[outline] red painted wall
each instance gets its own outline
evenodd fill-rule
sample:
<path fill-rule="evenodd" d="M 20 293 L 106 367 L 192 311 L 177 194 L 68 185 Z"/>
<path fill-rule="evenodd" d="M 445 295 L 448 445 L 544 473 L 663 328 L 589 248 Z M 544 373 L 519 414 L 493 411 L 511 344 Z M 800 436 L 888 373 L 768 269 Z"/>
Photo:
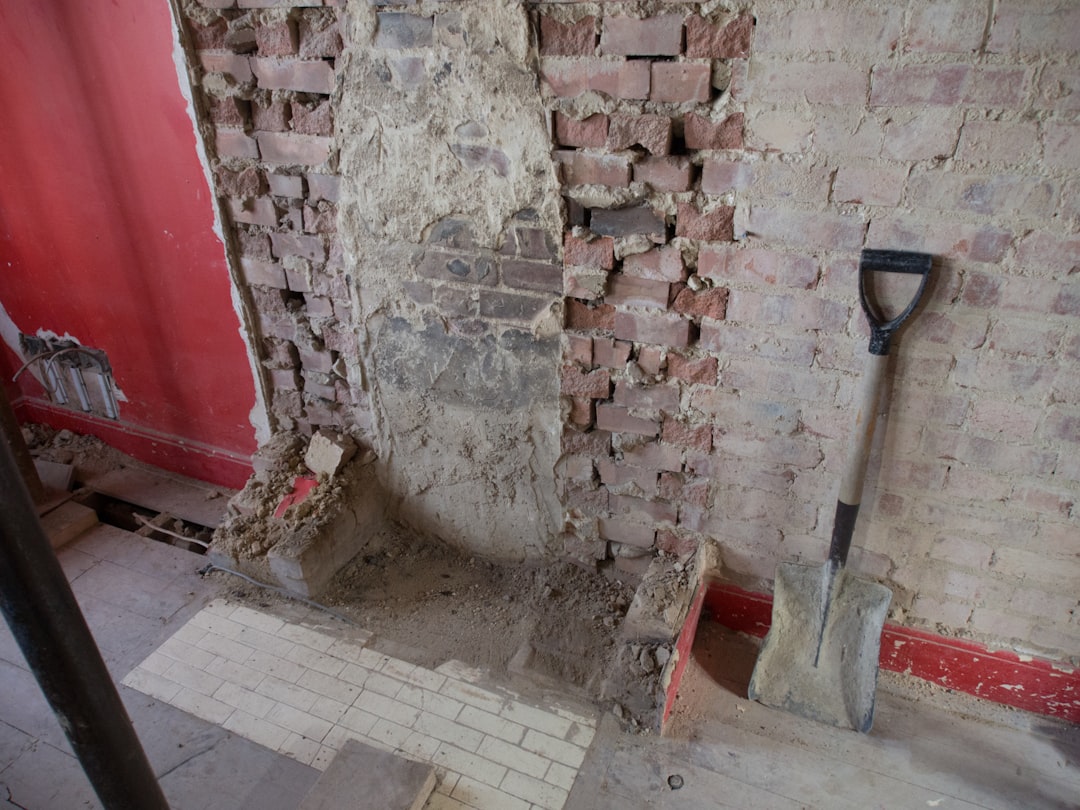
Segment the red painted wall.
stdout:
<path fill-rule="evenodd" d="M 2 3 L 0 11 L 0 302 L 21 331 L 53 330 L 108 352 L 118 386 L 129 400 L 120 404 L 122 424 L 101 425 L 111 436 L 128 435 L 126 451 L 208 479 L 223 478 L 212 469 L 193 469 L 182 458 L 194 447 L 241 464 L 256 447 L 249 415 L 255 401 L 255 388 L 232 302 L 224 248 L 213 230 L 211 198 L 173 63 L 172 23 L 168 2 L 52 0 L 44 3 Z M 0 350 L 0 367 L 9 379 L 18 359 L 6 347 Z M 24 375 L 23 393 L 41 396 L 36 384 Z"/>

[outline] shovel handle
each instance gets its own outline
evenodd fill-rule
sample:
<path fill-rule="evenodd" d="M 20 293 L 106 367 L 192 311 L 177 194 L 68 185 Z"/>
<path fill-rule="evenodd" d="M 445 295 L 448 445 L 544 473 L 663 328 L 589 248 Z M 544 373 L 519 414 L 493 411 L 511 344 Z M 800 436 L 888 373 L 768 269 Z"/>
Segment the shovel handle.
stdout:
<path fill-rule="evenodd" d="M 861 500 L 867 466 L 875 431 L 891 339 L 896 330 L 913 312 L 925 290 L 932 265 L 932 257 L 928 254 L 887 250 L 864 250 L 861 255 L 858 278 L 860 302 L 871 330 L 869 354 L 857 394 L 852 446 L 847 457 L 838 498 L 828 559 L 830 567 L 835 570 L 846 564 Z M 880 319 L 868 300 L 866 288 L 867 275 L 874 272 L 908 273 L 922 275 L 917 291 L 904 310 L 890 320 Z"/>
<path fill-rule="evenodd" d="M 868 250 L 861 253 L 858 277 L 860 303 L 871 330 L 869 350 L 872 355 L 885 355 L 889 353 L 891 337 L 898 328 L 913 312 L 925 290 L 932 266 L 932 255 L 905 251 L 881 250 Z M 869 274 L 875 272 L 903 273 L 922 275 L 919 287 L 905 309 L 889 321 L 879 318 L 867 296 L 866 283 Z"/>

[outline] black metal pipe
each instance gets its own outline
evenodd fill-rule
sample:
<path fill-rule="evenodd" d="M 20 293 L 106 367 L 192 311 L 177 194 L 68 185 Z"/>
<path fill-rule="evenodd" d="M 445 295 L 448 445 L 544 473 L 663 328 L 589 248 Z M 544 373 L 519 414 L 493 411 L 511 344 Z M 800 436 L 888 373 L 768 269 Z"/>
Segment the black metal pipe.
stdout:
<path fill-rule="evenodd" d="M 14 458 L 6 442 L 0 440 L 0 608 L 105 810 L 168 810 L 167 803 L 61 567 L 40 524 Z"/>

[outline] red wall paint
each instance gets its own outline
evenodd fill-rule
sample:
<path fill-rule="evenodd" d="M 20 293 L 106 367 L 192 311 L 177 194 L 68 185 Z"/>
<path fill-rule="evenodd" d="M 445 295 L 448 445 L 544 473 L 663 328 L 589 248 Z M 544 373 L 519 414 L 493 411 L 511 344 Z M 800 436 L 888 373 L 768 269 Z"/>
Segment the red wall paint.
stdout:
<path fill-rule="evenodd" d="M 213 230 L 211 197 L 173 62 L 173 34 L 169 3 L 132 0 L 88 3 L 83 0 L 52 0 L 46 3 L 3 3 L 0 11 L 0 301 L 21 331 L 52 330 L 108 352 L 117 384 L 129 400 L 120 404 L 122 421 L 164 435 L 246 457 L 256 448 L 249 414 L 255 402 L 254 382 L 232 303 L 224 248 Z M 0 362 L 9 373 L 18 359 L 5 347 Z M 22 393 L 40 395 L 35 383 L 26 382 Z M 138 440 L 123 449 L 139 455 Z"/>

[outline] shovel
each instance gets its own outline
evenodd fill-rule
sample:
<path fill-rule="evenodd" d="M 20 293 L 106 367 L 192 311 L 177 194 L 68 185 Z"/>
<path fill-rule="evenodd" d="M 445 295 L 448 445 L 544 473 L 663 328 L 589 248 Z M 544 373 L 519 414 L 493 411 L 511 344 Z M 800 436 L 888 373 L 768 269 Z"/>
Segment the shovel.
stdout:
<path fill-rule="evenodd" d="M 931 255 L 901 251 L 863 250 L 858 272 L 860 302 L 870 327 L 869 355 L 856 403 L 853 438 L 840 488 L 828 558 L 823 566 L 783 563 L 777 566 L 771 626 L 759 654 L 747 692 L 751 699 L 813 720 L 865 733 L 871 729 L 878 670 L 880 639 L 892 594 L 884 585 L 856 578 L 845 567 L 859 508 L 892 335 L 913 312 L 926 287 L 931 267 Z M 921 275 L 915 295 L 900 313 L 887 321 L 869 294 L 876 273 Z"/>

